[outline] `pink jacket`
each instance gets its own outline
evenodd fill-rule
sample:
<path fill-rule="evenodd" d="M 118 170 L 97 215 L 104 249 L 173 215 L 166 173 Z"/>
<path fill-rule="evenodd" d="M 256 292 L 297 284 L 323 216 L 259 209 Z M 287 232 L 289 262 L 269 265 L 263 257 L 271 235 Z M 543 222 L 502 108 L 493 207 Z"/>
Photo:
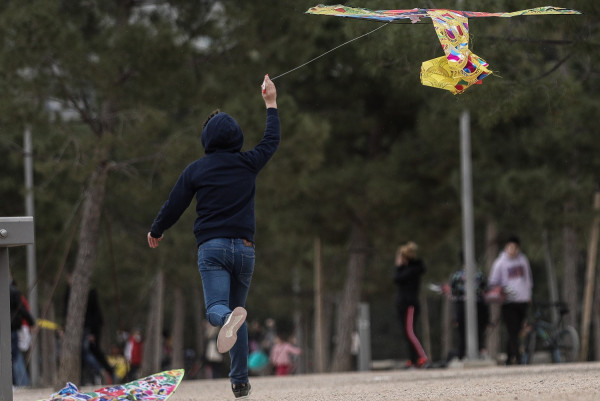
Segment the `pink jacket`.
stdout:
<path fill-rule="evenodd" d="M 276 343 L 272 348 L 270 354 L 270 359 L 273 365 L 277 366 L 286 365 L 291 365 L 291 360 L 290 355 L 301 355 L 301 349 L 291 344 L 286 342 Z"/>

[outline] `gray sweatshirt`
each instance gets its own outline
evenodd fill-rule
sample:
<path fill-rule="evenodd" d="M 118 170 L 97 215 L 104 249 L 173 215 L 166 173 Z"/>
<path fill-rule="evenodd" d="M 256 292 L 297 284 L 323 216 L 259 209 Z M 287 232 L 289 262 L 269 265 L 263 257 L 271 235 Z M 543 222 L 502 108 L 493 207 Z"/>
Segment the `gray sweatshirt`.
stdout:
<path fill-rule="evenodd" d="M 530 302 L 531 300 L 533 282 L 531 270 L 529 262 L 527 258 L 523 253 L 519 253 L 515 258 L 510 258 L 507 253 L 503 251 L 494 262 L 489 277 L 488 284 L 490 287 L 497 286 L 501 286 L 506 294 L 506 302 Z"/>

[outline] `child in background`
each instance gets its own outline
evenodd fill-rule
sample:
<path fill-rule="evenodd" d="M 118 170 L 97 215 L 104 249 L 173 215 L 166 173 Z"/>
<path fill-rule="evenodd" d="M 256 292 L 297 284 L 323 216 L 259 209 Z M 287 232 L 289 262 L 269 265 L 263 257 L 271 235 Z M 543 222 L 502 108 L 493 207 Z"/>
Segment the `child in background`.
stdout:
<path fill-rule="evenodd" d="M 133 331 L 131 335 L 126 343 L 124 351 L 124 355 L 129 365 L 129 369 L 125 379 L 125 381 L 132 381 L 138 378 L 138 372 L 141 366 L 143 355 L 143 341 L 142 334 L 141 330 L 136 328 Z"/>
<path fill-rule="evenodd" d="M 116 381 L 114 384 L 123 382 L 127 373 L 128 368 L 127 361 L 121 350 L 116 344 L 111 347 L 111 351 L 107 358 L 108 363 L 113 367 Z"/>
<path fill-rule="evenodd" d="M 291 371 L 292 361 L 291 355 L 299 356 L 302 352 L 300 348 L 282 338 L 282 335 L 278 335 L 275 339 L 275 343 L 272 348 L 270 354 L 270 361 L 274 366 L 276 375 L 289 375 Z"/>

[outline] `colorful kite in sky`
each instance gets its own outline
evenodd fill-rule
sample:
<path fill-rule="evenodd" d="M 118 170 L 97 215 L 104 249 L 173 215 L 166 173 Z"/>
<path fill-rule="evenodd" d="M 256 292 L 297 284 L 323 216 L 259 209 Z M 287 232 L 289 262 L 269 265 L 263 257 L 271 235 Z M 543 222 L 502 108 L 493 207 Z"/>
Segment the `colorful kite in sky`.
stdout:
<path fill-rule="evenodd" d="M 167 371 L 149 376 L 129 383 L 102 388 L 91 392 L 81 393 L 74 384 L 70 383 L 60 391 L 54 394 L 48 399 L 42 401 L 164 401 L 174 392 L 182 380 L 184 373 L 183 369 Z"/>
<path fill-rule="evenodd" d="M 498 12 L 494 13 L 435 9 L 385 10 L 376 11 L 339 5 L 329 6 L 320 5 L 308 9 L 307 14 L 315 14 L 374 20 L 382 22 L 393 22 L 403 20 L 409 20 L 413 23 L 420 22 L 421 18 L 431 18 L 436 32 L 444 51 L 445 55 L 422 63 L 421 72 L 421 84 L 447 90 L 455 94 L 461 93 L 474 84 L 480 84 L 483 78 L 492 73 L 487 62 L 469 50 L 469 33 L 468 18 L 481 17 L 508 17 L 530 15 L 565 14 L 582 14 L 575 10 L 549 6 L 511 12 Z"/>

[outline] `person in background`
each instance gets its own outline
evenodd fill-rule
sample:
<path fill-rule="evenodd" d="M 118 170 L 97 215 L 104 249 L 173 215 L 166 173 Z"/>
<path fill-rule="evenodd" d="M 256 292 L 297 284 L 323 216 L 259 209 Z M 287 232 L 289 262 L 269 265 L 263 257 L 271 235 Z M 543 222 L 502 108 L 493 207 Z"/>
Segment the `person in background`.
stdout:
<path fill-rule="evenodd" d="M 291 373 L 292 363 L 292 355 L 298 356 L 302 353 L 301 349 L 295 345 L 281 334 L 276 336 L 274 344 L 270 352 L 270 360 L 275 368 L 275 375 L 280 376 L 288 375 Z"/>
<path fill-rule="evenodd" d="M 205 337 L 206 341 L 205 345 L 204 358 L 206 370 L 206 375 L 208 378 L 215 379 L 221 378 L 221 373 L 224 360 L 223 354 L 219 353 L 217 347 L 217 339 L 219 328 L 211 325 L 210 323 L 205 321 Z"/>
<path fill-rule="evenodd" d="M 169 330 L 165 329 L 162 332 L 162 339 L 161 362 L 161 370 L 165 371 L 170 369 L 172 361 L 173 351 L 173 340 L 170 334 Z"/>
<path fill-rule="evenodd" d="M 111 348 L 110 353 L 107 357 L 107 361 L 112 367 L 114 371 L 115 379 L 115 384 L 120 383 L 124 380 L 128 370 L 128 364 L 123 352 L 119 346 L 114 343 Z"/>
<path fill-rule="evenodd" d="M 124 355 L 129 367 L 125 380 L 126 382 L 134 380 L 138 378 L 138 373 L 142 363 L 143 355 L 143 342 L 142 333 L 139 328 L 134 328 L 125 345 L 124 351 Z"/>
<path fill-rule="evenodd" d="M 97 290 L 95 288 L 91 288 L 88 293 L 83 329 L 81 354 L 82 362 L 82 372 L 81 382 L 84 384 L 88 382 L 92 384 L 100 384 L 104 382 L 108 384 L 114 384 L 116 378 L 114 373 L 114 369 L 108 362 L 105 354 L 101 347 L 101 337 L 104 320 Z M 66 322 L 73 278 L 72 274 L 67 274 L 67 285 L 64 296 L 64 300 L 63 321 Z M 104 374 L 106 379 L 102 379 Z"/>
<path fill-rule="evenodd" d="M 261 346 L 262 350 L 268 355 L 270 355 L 271 350 L 275 343 L 275 340 L 277 336 L 277 324 L 274 318 L 267 318 L 265 321 L 265 330 L 264 335 L 262 339 Z"/>
<path fill-rule="evenodd" d="M 105 354 L 101 347 L 101 338 L 104 321 L 97 290 L 93 287 L 88 294 L 88 298 L 84 326 L 84 336 L 83 351 L 92 355 L 87 358 L 90 360 L 94 359 L 99 367 L 106 372 L 108 384 L 114 384 L 116 379 L 113 367 L 108 362 Z"/>
<path fill-rule="evenodd" d="M 24 358 L 19 347 L 19 331 L 23 324 L 24 319 L 32 330 L 35 326 L 35 321 L 29 312 L 22 300 L 22 295 L 16 285 L 15 281 L 11 278 L 10 287 L 10 313 L 11 319 L 10 323 L 11 327 L 11 351 L 12 365 L 13 385 L 18 387 L 23 386 L 30 386 L 31 384 L 26 367 Z"/>
<path fill-rule="evenodd" d="M 518 237 L 512 236 L 506 242 L 504 249 L 493 263 L 488 280 L 489 287 L 501 287 L 505 295 L 501 313 L 503 321 L 508 333 L 506 348 L 507 358 L 506 365 L 520 364 L 521 359 L 519 347 L 520 343 L 520 332 L 524 325 L 532 295 L 533 279 L 529 261 L 525 254 L 521 252 L 520 241 Z"/>
<path fill-rule="evenodd" d="M 394 281 L 397 287 L 396 307 L 408 348 L 409 356 L 407 363 L 407 367 L 425 367 L 428 363 L 428 359 L 421 343 L 415 333 L 416 324 L 420 311 L 420 306 L 419 297 L 421 278 L 426 271 L 423 261 L 417 258 L 418 245 L 413 242 L 408 242 L 398 248 L 396 253 Z"/>
<path fill-rule="evenodd" d="M 465 306 L 465 291 L 466 271 L 464 266 L 450 277 L 450 297 L 453 307 L 453 319 L 456 324 L 458 332 L 458 359 L 464 359 L 466 352 L 466 329 Z M 487 288 L 487 281 L 485 276 L 481 270 L 477 270 L 475 277 L 476 293 L 477 325 L 479 356 L 484 359 L 487 355 L 486 344 L 486 330 L 489 323 L 489 308 L 484 299 L 484 295 Z M 464 264 L 462 252 L 460 258 L 461 265 Z"/>
<path fill-rule="evenodd" d="M 255 197 L 257 176 L 277 150 L 280 140 L 280 123 L 276 100 L 277 95 L 274 83 L 265 75 L 262 87 L 262 95 L 266 110 L 266 125 L 262 140 L 251 150 L 242 152 L 244 137 L 242 130 L 233 117 L 217 110 L 210 115 L 204 124 L 201 139 L 206 155 L 188 165 L 181 174 L 147 234 L 149 248 L 158 248 L 164 232 L 177 222 L 195 197 L 197 218 L 193 227 L 197 245 L 198 267 L 202 280 L 207 319 L 213 326 L 221 327 L 217 340 L 217 347 L 220 353 L 229 352 L 231 363 L 230 378 L 231 388 L 236 398 L 248 396 L 251 390 L 248 367 L 248 337 L 245 306 L 255 266 Z"/>

